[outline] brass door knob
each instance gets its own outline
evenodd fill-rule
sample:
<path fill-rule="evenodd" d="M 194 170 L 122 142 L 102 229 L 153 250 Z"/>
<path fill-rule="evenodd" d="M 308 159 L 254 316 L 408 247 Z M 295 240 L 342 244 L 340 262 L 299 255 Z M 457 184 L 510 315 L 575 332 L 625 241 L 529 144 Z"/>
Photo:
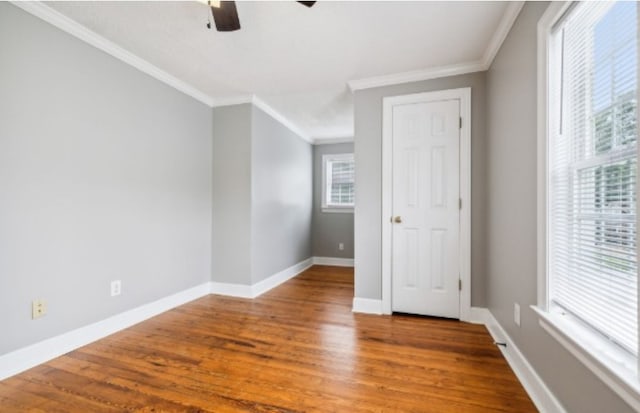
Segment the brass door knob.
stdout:
<path fill-rule="evenodd" d="M 393 218 L 393 222 L 396 223 L 402 223 L 402 220 L 400 216 L 396 216 Z"/>

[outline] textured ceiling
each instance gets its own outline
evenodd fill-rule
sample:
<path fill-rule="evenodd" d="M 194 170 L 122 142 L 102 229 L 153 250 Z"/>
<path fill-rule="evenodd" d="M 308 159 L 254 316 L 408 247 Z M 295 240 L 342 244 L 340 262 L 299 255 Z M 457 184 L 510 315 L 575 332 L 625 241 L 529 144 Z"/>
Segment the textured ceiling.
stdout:
<path fill-rule="evenodd" d="M 102 36 L 216 99 L 232 98 L 239 95 L 255 94 L 312 138 L 344 137 L 353 135 L 353 105 L 347 82 L 351 80 L 441 66 L 480 61 L 489 45 L 508 4 L 499 2 L 320 2 L 310 9 L 292 1 L 265 2 L 238 2 L 237 7 L 242 29 L 236 32 L 221 33 L 205 28 L 209 13 L 207 5 L 196 2 L 50 2 L 46 4 Z"/>

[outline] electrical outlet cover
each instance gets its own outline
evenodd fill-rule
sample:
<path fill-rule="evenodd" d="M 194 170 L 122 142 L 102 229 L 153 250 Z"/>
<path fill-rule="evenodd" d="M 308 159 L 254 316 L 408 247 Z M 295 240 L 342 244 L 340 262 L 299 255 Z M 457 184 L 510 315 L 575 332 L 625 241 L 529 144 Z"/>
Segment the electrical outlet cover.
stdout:
<path fill-rule="evenodd" d="M 110 291 L 111 292 L 111 296 L 117 296 L 121 294 L 121 281 L 119 280 L 115 280 L 111 282 Z"/>
<path fill-rule="evenodd" d="M 35 299 L 37 300 L 32 301 L 32 319 L 36 319 L 41 317 L 45 315 L 47 310 L 45 301 L 40 299 Z"/>

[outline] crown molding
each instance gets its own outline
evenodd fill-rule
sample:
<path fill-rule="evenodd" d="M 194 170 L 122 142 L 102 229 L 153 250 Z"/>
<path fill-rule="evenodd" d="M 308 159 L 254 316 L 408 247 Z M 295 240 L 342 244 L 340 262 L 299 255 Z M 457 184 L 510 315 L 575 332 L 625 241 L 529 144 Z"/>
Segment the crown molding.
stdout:
<path fill-rule="evenodd" d="M 352 92 L 358 90 L 380 87 L 412 82 L 421 81 L 470 73 L 481 71 L 485 70 L 482 61 L 475 61 L 463 63 L 434 67 L 418 70 L 403 72 L 392 74 L 372 77 L 349 81 L 348 85 Z"/>
<path fill-rule="evenodd" d="M 509 3 L 483 55 L 481 60 L 450 65 L 438 66 L 417 70 L 353 80 L 349 81 L 348 85 L 351 91 L 380 87 L 452 76 L 465 74 L 488 70 L 501 46 L 509 32 L 521 10 L 524 5 L 524 1 L 516 1 Z"/>
<path fill-rule="evenodd" d="M 334 138 L 330 137 L 314 138 L 313 140 L 313 144 L 316 145 L 339 144 L 340 143 L 351 143 L 355 142 L 353 136 L 338 136 Z"/>
<path fill-rule="evenodd" d="M 61 30 L 134 67 L 144 73 L 211 107 L 216 107 L 250 103 L 267 113 L 308 143 L 321 144 L 352 142 L 354 138 L 344 137 L 329 138 L 325 137 L 314 139 L 279 112 L 255 95 L 247 94 L 215 99 L 192 86 L 148 62 L 39 1 L 11 1 L 12 4 L 28 13 L 45 21 Z M 438 78 L 464 74 L 487 70 L 495 57 L 523 6 L 525 1 L 517 1 L 509 4 L 483 56 L 482 60 L 373 77 L 348 81 L 348 85 L 352 92 L 358 90 Z"/>
<path fill-rule="evenodd" d="M 239 95 L 213 99 L 211 107 L 219 107 L 230 106 L 249 103 L 258 108 L 280 123 L 294 133 L 303 140 L 310 144 L 314 144 L 314 139 L 283 115 L 256 95 L 252 94 L 248 95 Z"/>
<path fill-rule="evenodd" d="M 242 95 L 231 96 L 220 98 L 214 98 L 211 106 L 215 108 L 216 107 L 230 106 L 242 104 L 253 103 L 254 95 L 250 94 Z"/>
<path fill-rule="evenodd" d="M 486 71 L 488 70 L 517 18 L 525 3 L 524 1 L 515 1 L 509 3 L 501 19 L 483 56 L 482 61 Z"/>
<path fill-rule="evenodd" d="M 108 54 L 199 101 L 211 107 L 226 106 L 247 103 L 251 103 L 261 109 L 307 142 L 312 144 L 314 140 L 281 114 L 255 95 L 241 95 L 225 98 L 215 99 L 192 86 L 157 67 L 98 34 L 77 22 L 39 1 L 11 1 L 13 5 L 67 33 Z"/>
<path fill-rule="evenodd" d="M 34 16 L 39 18 L 63 31 L 116 58 L 195 99 L 209 106 L 212 105 L 213 99 L 209 96 L 183 81 L 162 70 L 145 60 L 135 55 L 87 28 L 79 23 L 71 19 L 39 1 L 12 1 L 11 3 L 17 7 Z"/>
<path fill-rule="evenodd" d="M 348 143 L 353 142 L 353 135 L 344 136 L 344 135 L 312 137 L 305 133 L 301 129 L 279 112 L 259 97 L 255 95 L 237 95 L 220 98 L 214 98 L 212 106 L 214 108 L 226 106 L 241 105 L 250 103 L 259 108 L 305 141 L 313 145 L 329 145 L 333 143 Z"/>
<path fill-rule="evenodd" d="M 262 110 L 276 120 L 300 137 L 300 138 L 308 143 L 313 144 L 314 140 L 300 128 L 276 110 L 254 94 L 252 100 L 253 105 Z"/>

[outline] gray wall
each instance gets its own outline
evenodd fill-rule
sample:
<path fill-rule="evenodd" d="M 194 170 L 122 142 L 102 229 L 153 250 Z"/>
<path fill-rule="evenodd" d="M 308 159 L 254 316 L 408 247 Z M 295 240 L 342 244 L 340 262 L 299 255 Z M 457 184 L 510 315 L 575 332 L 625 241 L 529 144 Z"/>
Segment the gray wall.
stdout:
<path fill-rule="evenodd" d="M 311 213 L 312 191 L 312 146 L 262 110 L 254 106 L 252 111 L 251 186 L 252 199 L 251 206 L 251 249 L 252 283 L 256 283 L 310 257 L 311 253 Z"/>
<path fill-rule="evenodd" d="M 211 239 L 211 115 L 210 108 L 7 3 L 0 3 L 0 330 L 0 354 L 88 324 L 210 280 Z M 48 302 L 48 315 L 31 321 L 30 304 L 37 297 Z M 111 298 L 109 292 L 110 280 L 122 279 L 122 295 Z"/>
<path fill-rule="evenodd" d="M 471 219 L 471 254 L 472 306 L 485 306 L 485 224 L 484 220 L 485 214 L 486 170 L 485 161 L 485 72 L 356 91 L 354 96 L 355 114 L 355 154 L 356 176 L 355 239 L 355 296 L 360 298 L 381 299 L 381 218 L 382 108 L 382 97 L 456 88 L 471 87 L 472 96 L 471 155 L 472 192 Z"/>
<path fill-rule="evenodd" d="M 237 105 L 213 108 L 213 163 L 212 242 L 211 258 L 212 262 L 212 281 L 219 282 L 251 285 L 251 279 L 251 152 L 251 126 L 252 104 Z"/>
<path fill-rule="evenodd" d="M 249 285 L 255 284 L 311 256 L 312 150 L 312 146 L 262 110 L 250 104 L 213 108 L 213 199 L 212 280 L 216 282 Z"/>
<path fill-rule="evenodd" d="M 537 316 L 529 306 L 536 303 L 536 95 L 536 25 L 548 4 L 527 2 L 487 74 L 487 102 L 489 109 L 487 121 L 487 185 L 480 187 L 488 190 L 486 211 L 487 295 L 488 307 L 551 389 L 564 404 L 569 412 L 628 412 L 630 408 L 539 326 Z M 513 323 L 513 308 L 515 301 L 521 304 L 521 328 Z"/>
<path fill-rule="evenodd" d="M 340 143 L 334 144 L 313 145 L 313 215 L 312 238 L 312 255 L 320 257 L 354 258 L 354 212 L 342 213 L 322 212 L 322 156 L 326 154 L 354 153 L 354 143 Z M 344 250 L 339 250 L 339 243 L 344 243 Z"/>

